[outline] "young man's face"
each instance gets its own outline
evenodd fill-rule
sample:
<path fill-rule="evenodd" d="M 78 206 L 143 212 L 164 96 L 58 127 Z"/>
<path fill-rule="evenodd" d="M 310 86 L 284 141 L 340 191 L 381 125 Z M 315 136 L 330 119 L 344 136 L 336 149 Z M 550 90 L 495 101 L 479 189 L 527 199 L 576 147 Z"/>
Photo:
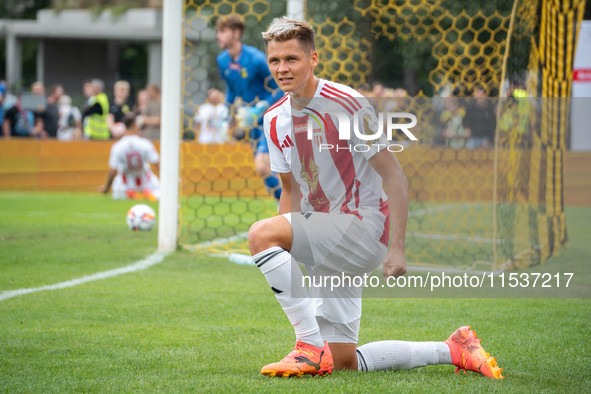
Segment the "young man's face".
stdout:
<path fill-rule="evenodd" d="M 53 96 L 58 100 L 63 96 L 64 92 L 62 87 L 61 86 L 57 86 L 55 89 L 54 93 L 53 91 Z"/>
<path fill-rule="evenodd" d="M 207 96 L 207 97 L 209 101 L 212 105 L 217 105 L 222 103 L 224 98 L 223 93 L 217 89 L 213 88 L 208 91 Z"/>
<path fill-rule="evenodd" d="M 270 71 L 281 90 L 296 95 L 305 89 L 306 84 L 309 80 L 314 78 L 313 70 L 318 63 L 318 56 L 316 52 L 304 49 L 297 39 L 292 39 L 284 42 L 269 42 L 267 45 L 267 58 Z"/>
<path fill-rule="evenodd" d="M 94 93 L 93 91 L 93 87 L 91 83 L 88 82 L 83 85 L 83 95 L 87 98 L 88 98 L 92 97 Z"/>
<path fill-rule="evenodd" d="M 239 42 L 241 34 L 239 30 L 234 30 L 224 27 L 217 30 L 216 37 L 219 46 L 222 50 L 226 49 L 236 42 Z"/>
<path fill-rule="evenodd" d="M 372 91 L 374 96 L 377 97 L 382 97 L 384 94 L 384 86 L 381 84 L 375 84 Z"/>
<path fill-rule="evenodd" d="M 474 97 L 487 97 L 487 94 L 485 90 L 481 88 L 477 88 L 474 93 Z"/>
<path fill-rule="evenodd" d="M 120 86 L 114 89 L 114 94 L 118 99 L 122 99 L 122 100 L 126 99 L 129 95 L 129 93 L 130 93 L 128 88 L 123 86 Z"/>

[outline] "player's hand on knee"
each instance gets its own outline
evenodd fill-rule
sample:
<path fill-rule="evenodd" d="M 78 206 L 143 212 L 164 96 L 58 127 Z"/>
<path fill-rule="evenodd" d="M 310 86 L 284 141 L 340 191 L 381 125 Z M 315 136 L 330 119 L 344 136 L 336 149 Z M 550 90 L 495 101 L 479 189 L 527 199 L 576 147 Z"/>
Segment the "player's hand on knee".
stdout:
<path fill-rule="evenodd" d="M 392 277 L 397 278 L 397 277 L 405 275 L 407 271 L 406 266 L 406 262 L 404 252 L 393 250 L 389 250 L 383 262 L 383 274 L 385 279 Z"/>

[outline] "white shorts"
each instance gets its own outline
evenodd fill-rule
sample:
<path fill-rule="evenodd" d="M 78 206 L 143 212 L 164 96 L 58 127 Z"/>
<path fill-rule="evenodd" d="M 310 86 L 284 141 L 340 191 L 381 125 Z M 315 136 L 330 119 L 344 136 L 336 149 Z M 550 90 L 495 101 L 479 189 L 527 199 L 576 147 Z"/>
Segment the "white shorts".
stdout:
<path fill-rule="evenodd" d="M 347 284 L 331 290 L 330 281 L 324 283 L 324 278 L 365 276 L 380 266 L 387 252 L 387 247 L 379 241 L 384 230 L 367 218 L 362 220 L 351 214 L 333 214 L 318 212 L 302 212 L 282 215 L 290 221 L 292 232 L 292 243 L 291 254 L 295 260 L 303 264 L 310 278 L 308 289 L 316 316 L 334 324 L 335 328 L 356 343 L 361 315 L 362 297 L 362 287 Z"/>
<path fill-rule="evenodd" d="M 360 325 L 360 319 L 358 319 L 349 323 L 345 324 L 329 322 L 329 321 L 320 316 L 316 316 L 322 338 L 329 343 L 353 343 L 357 344 Z"/>
<path fill-rule="evenodd" d="M 131 190 L 141 192 L 146 189 L 150 190 L 155 197 L 159 199 L 160 195 L 159 180 L 152 172 L 147 172 L 141 175 L 126 175 L 118 174 L 115 178 L 112 187 L 112 199 L 127 199 L 126 191 Z"/>

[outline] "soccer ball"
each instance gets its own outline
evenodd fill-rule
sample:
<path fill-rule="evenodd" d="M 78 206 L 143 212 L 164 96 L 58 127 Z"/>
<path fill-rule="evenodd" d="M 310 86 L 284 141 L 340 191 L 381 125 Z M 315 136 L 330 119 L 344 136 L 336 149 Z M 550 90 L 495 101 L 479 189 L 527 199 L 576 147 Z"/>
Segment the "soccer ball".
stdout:
<path fill-rule="evenodd" d="M 156 221 L 156 215 L 153 209 L 147 205 L 143 204 L 139 204 L 134 206 L 128 211 L 126 219 L 128 227 L 134 231 L 148 231 L 152 229 Z"/>

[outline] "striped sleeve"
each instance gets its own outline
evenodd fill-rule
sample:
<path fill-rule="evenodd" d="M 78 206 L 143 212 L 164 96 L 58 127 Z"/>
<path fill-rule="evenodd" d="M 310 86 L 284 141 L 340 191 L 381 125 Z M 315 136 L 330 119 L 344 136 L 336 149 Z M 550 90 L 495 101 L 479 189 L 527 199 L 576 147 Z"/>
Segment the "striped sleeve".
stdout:
<path fill-rule="evenodd" d="M 279 142 L 277 131 L 277 127 L 278 115 L 272 116 L 268 112 L 264 117 L 264 131 L 269 150 L 270 163 L 272 171 L 280 173 L 287 173 L 291 172 L 291 167 L 287 161 Z"/>

